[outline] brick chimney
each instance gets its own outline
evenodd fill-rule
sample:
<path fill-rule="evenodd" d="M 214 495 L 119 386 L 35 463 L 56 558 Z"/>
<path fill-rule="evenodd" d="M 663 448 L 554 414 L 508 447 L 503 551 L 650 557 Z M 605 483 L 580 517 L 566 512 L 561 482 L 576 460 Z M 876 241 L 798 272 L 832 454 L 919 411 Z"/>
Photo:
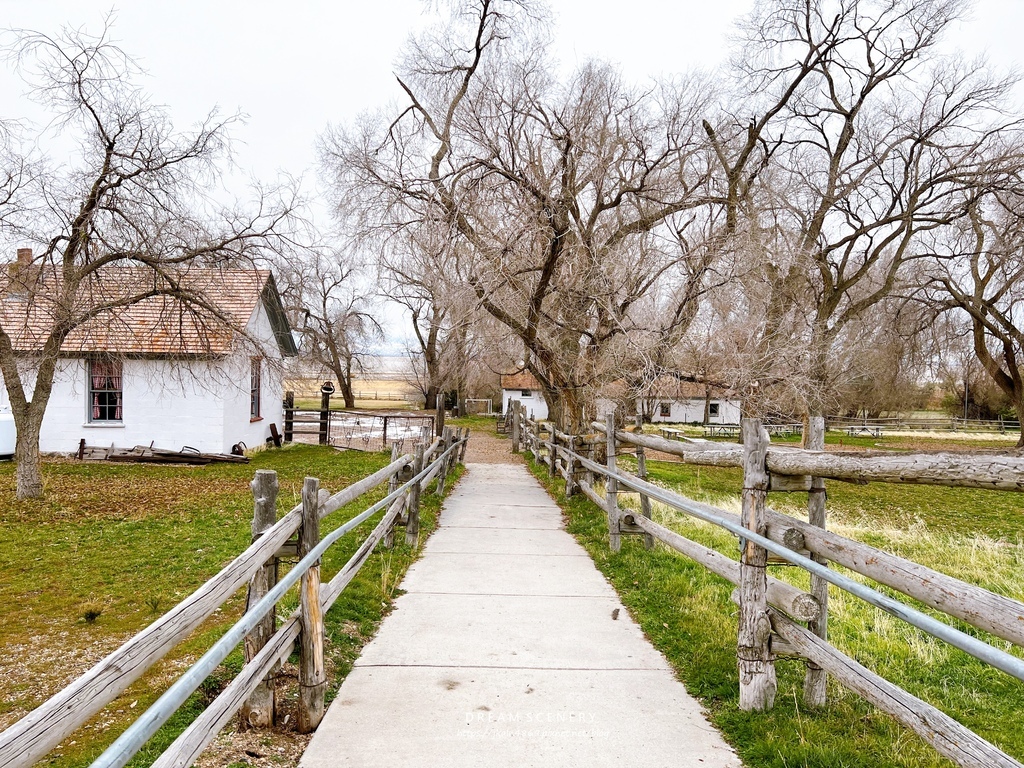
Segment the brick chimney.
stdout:
<path fill-rule="evenodd" d="M 22 266 L 26 266 L 32 263 L 33 255 L 33 250 L 30 248 L 17 248 L 17 263 Z"/>

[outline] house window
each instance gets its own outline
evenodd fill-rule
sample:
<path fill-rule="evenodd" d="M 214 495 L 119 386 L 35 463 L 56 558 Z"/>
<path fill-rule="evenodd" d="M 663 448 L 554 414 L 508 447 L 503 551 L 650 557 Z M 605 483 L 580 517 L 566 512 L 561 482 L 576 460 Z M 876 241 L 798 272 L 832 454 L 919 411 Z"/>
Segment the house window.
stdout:
<path fill-rule="evenodd" d="M 122 365 L 120 361 L 90 361 L 88 374 L 89 392 L 89 422 L 122 422 Z"/>
<path fill-rule="evenodd" d="M 253 358 L 251 362 L 250 393 L 250 417 L 255 420 L 260 418 L 261 402 L 261 367 L 260 360 Z"/>
<path fill-rule="evenodd" d="M 660 417 L 670 417 L 671 413 L 671 404 L 667 402 L 663 402 L 659 404 L 659 411 Z"/>
<path fill-rule="evenodd" d="M 710 403 L 708 409 L 709 417 L 718 417 L 720 414 L 720 403 Z"/>
<path fill-rule="evenodd" d="M 521 390 L 521 397 L 526 398 L 530 398 L 532 395 L 532 391 L 530 390 Z"/>

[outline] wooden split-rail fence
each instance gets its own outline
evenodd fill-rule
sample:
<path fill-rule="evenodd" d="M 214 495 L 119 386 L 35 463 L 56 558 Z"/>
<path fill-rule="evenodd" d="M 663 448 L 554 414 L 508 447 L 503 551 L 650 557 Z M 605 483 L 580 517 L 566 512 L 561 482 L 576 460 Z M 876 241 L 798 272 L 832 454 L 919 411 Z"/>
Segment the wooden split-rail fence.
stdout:
<path fill-rule="evenodd" d="M 825 453 L 823 418 L 810 419 L 808 450 L 772 444 L 759 419 L 742 420 L 742 444 L 671 440 L 615 428 L 613 417 L 593 424 L 596 435 L 570 435 L 526 416 L 521 403 L 514 402 L 511 429 L 513 451 L 523 448 L 548 467 L 551 475 L 564 477 L 566 496 L 581 492 L 606 512 L 611 550 L 620 549 L 622 535 L 642 535 L 648 549 L 658 540 L 737 586 L 731 597 L 739 606 L 737 653 L 739 672 L 739 706 L 747 711 L 772 708 L 776 691 L 775 658 L 781 656 L 805 659 L 804 698 L 809 706 L 825 706 L 827 674 L 907 726 L 957 765 L 978 768 L 1022 768 L 1022 764 L 935 707 L 879 676 L 828 643 L 828 586 L 839 588 L 1024 681 L 1024 660 L 827 567 L 833 562 L 1018 647 L 1024 647 L 1024 604 L 835 533 L 826 529 L 825 480 L 921 484 L 1024 492 L 1024 458 L 1011 455 Z M 682 496 L 646 481 L 646 450 L 661 451 L 694 465 L 743 468 L 742 515 L 737 515 Z M 651 520 L 651 499 L 732 532 L 741 544 L 739 562 L 684 537 Z M 768 491 L 808 492 L 808 522 L 783 515 L 767 507 Z M 766 566 L 772 561 L 796 565 L 810 572 L 809 593 L 770 576 Z M 624 490 L 640 494 L 640 511 L 620 508 L 618 497 Z M 615 459 L 626 450 L 636 455 L 637 474 L 625 473 Z M 597 479 L 603 479 L 604 495 L 597 492 Z"/>
<path fill-rule="evenodd" d="M 276 520 L 277 477 L 274 471 L 259 470 L 251 484 L 255 501 L 251 546 L 188 597 L 57 694 L 0 734 L 0 767 L 23 768 L 34 765 L 126 689 L 201 624 L 242 587 L 248 584 L 246 613 L 91 765 L 95 768 L 119 768 L 125 765 L 234 649 L 244 642 L 246 663 L 241 672 L 198 717 L 152 764 L 157 768 L 186 768 L 237 713 L 246 727 L 270 727 L 274 711 L 273 671 L 300 645 L 298 730 L 312 732 L 322 719 L 327 682 L 324 665 L 324 616 L 382 539 L 389 546 L 397 526 L 404 526 L 406 543 L 418 545 L 420 496 L 436 479 L 436 493 L 441 496 L 454 465 L 464 461 L 469 431 L 448 429 L 428 446 L 418 442 L 413 453 L 400 456 L 395 448 L 389 465 L 331 496 L 314 477 L 304 480 L 301 503 Z M 319 562 L 324 552 L 342 537 L 382 510 L 385 514 L 342 569 L 327 584 L 321 584 Z M 320 521 L 383 483 L 388 483 L 388 495 L 321 539 Z M 300 607 L 277 626 L 276 603 L 298 583 Z M 277 580 L 278 557 L 299 557 L 287 574 Z"/>

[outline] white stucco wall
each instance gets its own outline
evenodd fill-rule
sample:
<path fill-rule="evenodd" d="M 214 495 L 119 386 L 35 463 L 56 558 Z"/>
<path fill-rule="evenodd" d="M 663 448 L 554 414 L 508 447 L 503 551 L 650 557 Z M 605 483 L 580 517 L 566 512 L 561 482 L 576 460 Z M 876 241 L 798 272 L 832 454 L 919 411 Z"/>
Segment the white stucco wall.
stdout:
<path fill-rule="evenodd" d="M 270 434 L 270 423 L 276 424 L 279 434 L 283 434 L 283 369 L 280 355 L 266 310 L 260 302 L 246 330 L 254 337 L 261 340 L 261 349 L 242 349 L 234 356 L 225 361 L 225 367 L 228 372 L 222 392 L 224 413 L 222 436 L 223 451 L 229 451 L 232 445 L 241 441 L 251 448 L 263 445 Z M 261 366 L 261 398 L 260 419 L 255 422 L 250 420 L 250 392 L 249 388 L 251 357 L 260 352 L 264 357 Z"/>
<path fill-rule="evenodd" d="M 502 413 L 507 413 L 509 409 L 509 403 L 513 400 L 518 400 L 523 404 L 527 415 L 533 414 L 534 418 L 542 420 L 548 418 L 548 405 L 540 390 L 530 390 L 528 395 L 523 394 L 524 390 L 516 389 L 502 389 Z"/>
<path fill-rule="evenodd" d="M 651 410 L 653 423 L 679 423 L 698 422 L 703 423 L 705 402 L 703 398 L 694 398 L 683 400 L 673 400 L 659 399 L 653 400 L 653 406 Z M 718 404 L 718 414 L 709 416 L 709 423 L 718 424 L 738 424 L 740 417 L 740 407 L 737 401 L 715 398 L 711 398 L 710 404 Z M 670 416 L 661 416 L 661 403 L 670 403 Z"/>
<path fill-rule="evenodd" d="M 283 381 L 279 353 L 266 313 L 261 303 L 248 325 L 252 336 L 269 341 L 261 346 L 268 356 L 261 365 L 261 419 L 250 420 L 250 362 L 256 348 L 244 346 L 227 358 L 184 363 L 158 359 L 125 359 L 122 363 L 122 420 L 120 424 L 90 422 L 87 402 L 87 360 L 72 358 L 60 360 L 41 429 L 40 448 L 43 452 L 71 453 L 77 450 L 80 439 L 85 438 L 87 445 L 125 448 L 152 443 L 155 447 L 177 450 L 187 445 L 204 452 L 229 452 L 232 445 L 242 440 L 250 448 L 262 445 L 270 434 L 270 424 L 275 422 L 280 433 L 283 429 Z M 21 378 L 30 397 L 34 375 L 26 370 Z M 0 385 L 0 408 L 10 407 L 6 389 Z"/>

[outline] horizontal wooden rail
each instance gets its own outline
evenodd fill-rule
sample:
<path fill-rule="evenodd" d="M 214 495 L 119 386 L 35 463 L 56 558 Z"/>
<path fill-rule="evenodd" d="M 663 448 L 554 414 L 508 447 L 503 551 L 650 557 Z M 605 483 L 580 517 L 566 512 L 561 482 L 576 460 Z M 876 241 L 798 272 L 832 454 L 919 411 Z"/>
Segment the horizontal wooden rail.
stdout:
<path fill-rule="evenodd" d="M 234 625 L 148 709 L 93 763 L 93 768 L 122 768 L 172 715 L 253 628 L 258 621 L 272 609 L 288 589 L 295 585 L 306 570 L 318 562 L 326 550 L 343 536 L 383 509 L 389 508 L 402 497 L 414 483 L 419 483 L 428 470 L 424 470 L 374 504 L 327 535 Z M 434 461 L 444 462 L 451 452 L 461 447 L 461 441 L 456 441 Z M 408 461 L 408 457 L 403 457 L 402 465 Z"/>
<path fill-rule="evenodd" d="M 716 574 L 735 585 L 740 584 L 740 563 L 712 549 L 692 541 L 638 514 L 627 514 L 627 523 L 638 526 L 673 549 L 703 565 Z M 790 616 L 805 621 L 815 618 L 819 615 L 820 605 L 816 598 L 794 586 L 768 575 L 767 580 L 767 597 L 768 603 L 782 610 Z"/>
<path fill-rule="evenodd" d="M 12 768 L 26 768 L 33 765 L 91 717 L 121 693 L 211 615 L 278 551 L 297 530 L 301 521 L 301 505 L 297 505 L 247 549 L 189 596 L 66 687 L 0 734 L 0 765 Z M 344 506 L 397 473 L 410 459 L 404 456 L 372 475 L 351 485 L 327 499 L 321 508 L 322 517 Z"/>
<path fill-rule="evenodd" d="M 834 453 L 798 450 L 790 447 L 770 447 L 767 456 L 767 468 L 771 473 L 793 476 L 809 476 L 854 482 L 878 482 L 931 485 L 1005 491 L 1024 491 L 1024 458 L 1014 456 L 943 453 L 931 454 L 900 454 L 863 456 L 852 453 Z M 615 439 L 680 456 L 687 463 L 728 467 L 742 467 L 742 446 L 723 445 L 718 451 L 701 442 L 700 446 L 617 430 Z M 604 425 L 594 422 L 594 427 L 604 432 Z"/>
<path fill-rule="evenodd" d="M 768 538 L 743 527 L 722 510 L 692 500 L 618 470 L 614 475 L 618 485 L 631 488 L 667 505 L 722 528 L 822 578 L 829 583 L 844 590 L 1018 679 L 1024 680 L 1024 661 L 1004 651 L 933 618 L 918 610 L 824 566 Z M 607 477 L 612 474 L 604 467 L 577 454 L 576 458 L 585 468 Z"/>
<path fill-rule="evenodd" d="M 288 658 L 300 633 L 299 611 L 295 610 L 252 661 L 244 666 L 242 671 L 153 764 L 152 768 L 187 768 L 192 765 L 204 749 L 230 720 L 260 682 L 275 666 Z M 406 497 L 402 496 L 392 504 L 387 513 L 340 571 L 321 590 L 321 606 L 324 613 L 328 611 L 354 577 L 400 513 Z"/>
<path fill-rule="evenodd" d="M 992 592 L 905 559 L 769 509 L 767 537 L 794 550 L 805 549 L 885 585 L 1003 639 L 1024 647 L 1024 603 Z M 649 442 L 661 440 L 646 436 L 634 442 L 649 447 Z M 719 509 L 716 513 L 739 522 L 738 516 Z M 626 436 L 631 433 L 617 433 L 617 438 Z"/>
<path fill-rule="evenodd" d="M 804 628 L 779 613 L 769 610 L 773 630 L 804 657 L 819 666 L 841 683 L 896 719 L 921 737 L 943 755 L 959 765 L 974 768 L 1023 768 L 1022 764 L 941 711 L 886 680 L 842 653 Z"/>
<path fill-rule="evenodd" d="M 802 547 L 886 586 L 893 588 L 930 606 L 1024 648 L 1024 603 L 990 591 L 873 547 L 776 512 L 768 510 L 768 537 L 781 543 L 786 536 L 793 542 L 792 532 L 799 533 Z"/>

